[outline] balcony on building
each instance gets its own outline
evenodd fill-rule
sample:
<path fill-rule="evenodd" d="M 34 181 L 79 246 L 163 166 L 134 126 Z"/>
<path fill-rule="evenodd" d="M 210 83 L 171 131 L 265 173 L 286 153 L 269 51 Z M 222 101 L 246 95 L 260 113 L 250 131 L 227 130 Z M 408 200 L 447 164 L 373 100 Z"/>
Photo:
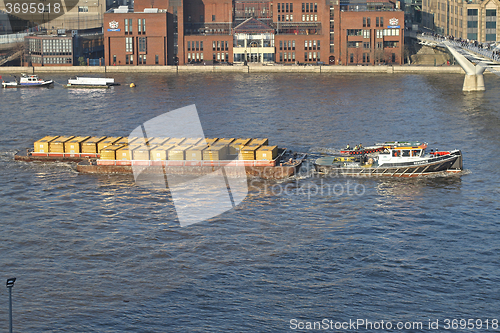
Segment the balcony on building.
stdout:
<path fill-rule="evenodd" d="M 234 28 L 234 32 L 233 55 L 235 63 L 254 62 L 261 63 L 274 62 L 274 56 L 275 52 L 274 43 L 274 29 L 263 22 L 254 18 L 250 18 Z"/>

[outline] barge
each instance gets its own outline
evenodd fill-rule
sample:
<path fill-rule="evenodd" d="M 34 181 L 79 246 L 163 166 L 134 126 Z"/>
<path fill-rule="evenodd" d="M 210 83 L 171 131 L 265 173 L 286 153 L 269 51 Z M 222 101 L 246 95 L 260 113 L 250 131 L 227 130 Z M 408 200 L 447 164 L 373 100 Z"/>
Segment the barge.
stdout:
<path fill-rule="evenodd" d="M 115 83 L 114 78 L 103 78 L 81 77 L 77 76 L 68 80 L 68 84 L 63 87 L 70 88 L 80 88 L 89 89 L 102 88 L 106 89 L 112 86 L 120 84 Z"/>
<path fill-rule="evenodd" d="M 76 163 L 76 170 L 81 173 L 90 174 L 132 174 L 140 169 L 140 173 L 184 175 L 205 175 L 223 168 L 226 175 L 230 177 L 239 177 L 243 175 L 268 179 L 283 179 L 295 175 L 300 168 L 307 155 L 295 153 L 286 149 L 268 145 L 268 139 L 226 139 L 152 138 L 102 137 L 47 136 L 34 143 L 34 150 L 27 149 L 19 152 L 15 155 L 15 160 L 30 162 L 36 161 L 45 162 L 67 162 Z"/>
<path fill-rule="evenodd" d="M 135 160 L 126 161 L 120 160 L 107 161 L 90 159 L 79 162 L 76 166 L 77 172 L 88 174 L 132 174 L 139 169 L 142 174 L 191 175 L 205 175 L 216 171 L 224 167 L 225 174 L 229 177 L 241 177 L 242 173 L 241 167 L 244 167 L 246 176 L 257 177 L 264 179 L 283 179 L 288 178 L 296 174 L 306 157 L 306 154 L 291 154 L 285 151 L 284 154 L 270 163 L 263 163 L 257 160 L 252 161 L 235 159 L 231 160 L 209 161 L 196 161 L 192 160 L 184 161 L 169 161 Z"/>
<path fill-rule="evenodd" d="M 315 170 L 321 173 L 334 174 L 346 176 L 381 176 L 404 177 L 415 177 L 435 174 L 439 172 L 454 173 L 460 173 L 463 169 L 463 162 L 461 150 L 443 151 L 438 151 L 426 153 L 427 143 L 407 142 L 402 143 L 392 142 L 389 144 L 384 144 L 384 151 L 371 154 L 345 157 L 341 156 L 330 156 L 317 159 L 314 163 Z"/>

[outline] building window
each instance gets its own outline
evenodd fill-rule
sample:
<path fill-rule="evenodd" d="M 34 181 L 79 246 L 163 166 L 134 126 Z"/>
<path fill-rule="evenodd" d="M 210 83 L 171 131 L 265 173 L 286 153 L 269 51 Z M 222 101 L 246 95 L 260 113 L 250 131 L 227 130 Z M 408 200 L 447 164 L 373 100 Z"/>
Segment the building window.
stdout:
<path fill-rule="evenodd" d="M 199 51 L 199 41 L 196 41 L 196 49 L 194 50 Z"/>
<path fill-rule="evenodd" d="M 147 53 L 147 37 L 139 37 L 139 52 Z"/>
<path fill-rule="evenodd" d="M 317 9 L 317 3 L 315 3 L 314 6 L 314 12 L 315 12 L 319 11 Z"/>
<path fill-rule="evenodd" d="M 490 42 L 492 41 L 496 41 L 496 34 L 486 34 L 486 41 Z"/>
<path fill-rule="evenodd" d="M 290 11 L 292 14 L 293 10 L 293 3 L 290 3 Z"/>
<path fill-rule="evenodd" d="M 280 13 L 281 11 L 281 5 L 279 2 L 277 5 L 277 12 Z"/>
<path fill-rule="evenodd" d="M 145 33 L 146 33 L 146 19 L 142 19 L 142 32 Z"/>
<path fill-rule="evenodd" d="M 133 38 L 131 37 L 127 37 L 125 38 L 126 46 L 126 50 L 124 50 L 128 53 L 133 53 Z"/>
<path fill-rule="evenodd" d="M 478 9 L 468 9 L 467 11 L 467 15 L 470 16 L 477 16 L 478 14 Z"/>
<path fill-rule="evenodd" d="M 490 21 L 492 22 L 486 22 L 486 29 L 496 29 L 496 22 L 494 21 Z M 486 39 L 489 40 L 491 39 Z"/>
<path fill-rule="evenodd" d="M 125 19 L 124 22 L 124 28 L 125 34 L 128 34 L 129 30 L 128 21 L 128 19 Z"/>
<path fill-rule="evenodd" d="M 486 16 L 488 17 L 492 17 L 496 16 L 496 9 L 486 9 Z"/>
<path fill-rule="evenodd" d="M 79 6 L 78 8 L 78 12 L 88 12 L 88 6 Z"/>
<path fill-rule="evenodd" d="M 279 44 L 280 45 L 279 48 L 281 50 L 283 50 L 283 41 L 280 41 Z"/>
<path fill-rule="evenodd" d="M 215 15 L 212 15 L 212 22 L 215 22 L 216 18 Z"/>
<path fill-rule="evenodd" d="M 217 42 L 213 41 L 213 51 L 217 50 L 216 49 L 216 43 Z"/>
<path fill-rule="evenodd" d="M 305 3 L 302 3 L 302 12 L 305 12 Z"/>
<path fill-rule="evenodd" d="M 366 49 L 370 49 L 370 43 L 368 42 L 364 42 L 363 44 L 363 48 Z"/>
<path fill-rule="evenodd" d="M 116 65 L 116 55 L 113 55 L 113 64 Z"/>
<path fill-rule="evenodd" d="M 203 41 L 200 41 L 200 51 L 203 51 Z"/>
<path fill-rule="evenodd" d="M 138 34 L 141 34 L 142 30 L 142 20 L 140 19 L 138 19 Z"/>
<path fill-rule="evenodd" d="M 187 50 L 190 51 L 191 49 L 191 41 L 188 41 L 187 44 Z"/>
<path fill-rule="evenodd" d="M 467 23 L 467 27 L 470 28 L 477 28 L 478 26 L 478 21 L 468 21 Z"/>
<path fill-rule="evenodd" d="M 354 61 L 354 56 L 352 52 L 350 55 L 350 63 L 353 63 Z"/>

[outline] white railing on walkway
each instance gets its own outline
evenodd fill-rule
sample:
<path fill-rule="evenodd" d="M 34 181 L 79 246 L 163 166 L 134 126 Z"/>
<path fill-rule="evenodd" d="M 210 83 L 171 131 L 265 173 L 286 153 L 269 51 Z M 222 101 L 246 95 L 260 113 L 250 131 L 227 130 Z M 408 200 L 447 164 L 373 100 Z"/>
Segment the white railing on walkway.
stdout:
<path fill-rule="evenodd" d="M 0 44 L 6 44 L 23 42 L 25 36 L 28 36 L 28 33 L 15 33 L 17 34 L 0 35 Z"/>
<path fill-rule="evenodd" d="M 464 40 L 453 40 L 446 37 L 438 36 L 434 36 L 430 34 L 421 34 L 416 36 L 417 38 L 430 40 L 437 42 L 447 42 L 451 44 L 456 47 L 464 49 L 481 55 L 492 60 L 496 61 L 500 61 L 500 54 L 496 51 L 492 50 L 488 48 L 482 47 L 481 43 L 476 44 L 476 43 Z"/>

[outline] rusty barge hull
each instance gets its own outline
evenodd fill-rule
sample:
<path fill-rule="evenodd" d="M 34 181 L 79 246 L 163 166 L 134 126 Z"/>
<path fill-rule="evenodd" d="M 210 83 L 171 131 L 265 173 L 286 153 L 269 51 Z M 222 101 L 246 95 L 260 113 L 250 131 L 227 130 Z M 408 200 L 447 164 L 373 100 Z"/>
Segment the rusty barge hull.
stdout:
<path fill-rule="evenodd" d="M 38 161 L 43 162 L 68 162 L 77 163 L 86 160 L 90 158 L 97 158 L 100 156 L 97 154 L 87 153 L 60 153 L 56 154 L 52 153 L 30 153 L 26 152 L 19 152 L 15 154 L 14 159 L 19 161 L 30 162 Z"/>
<path fill-rule="evenodd" d="M 243 177 L 247 176 L 254 177 L 258 177 L 264 179 L 283 179 L 295 175 L 302 163 L 291 166 L 245 166 L 245 174 L 243 176 L 242 167 L 227 166 L 223 167 L 225 174 L 229 177 Z M 206 175 L 218 171 L 222 167 L 212 166 L 149 166 L 142 171 L 142 173 L 154 174 L 179 175 Z M 108 165 L 95 165 L 83 162 L 77 164 L 77 171 L 84 174 L 133 174 L 133 166 Z"/>
<path fill-rule="evenodd" d="M 229 177 L 243 177 L 247 176 L 265 179 L 284 179 L 295 175 L 301 166 L 306 157 L 305 153 L 290 164 L 276 166 L 276 161 L 233 161 L 236 165 L 228 165 L 227 161 L 117 161 L 95 160 L 100 156 L 97 154 L 72 154 L 66 153 L 62 154 L 36 154 L 20 151 L 15 156 L 15 160 L 27 162 L 60 162 L 77 163 L 76 167 L 77 171 L 83 174 L 133 174 L 133 168 L 140 168 L 142 173 L 152 174 L 181 175 L 205 175 L 217 171 L 223 167 L 225 174 Z M 244 166 L 245 173 L 241 172 Z"/>

